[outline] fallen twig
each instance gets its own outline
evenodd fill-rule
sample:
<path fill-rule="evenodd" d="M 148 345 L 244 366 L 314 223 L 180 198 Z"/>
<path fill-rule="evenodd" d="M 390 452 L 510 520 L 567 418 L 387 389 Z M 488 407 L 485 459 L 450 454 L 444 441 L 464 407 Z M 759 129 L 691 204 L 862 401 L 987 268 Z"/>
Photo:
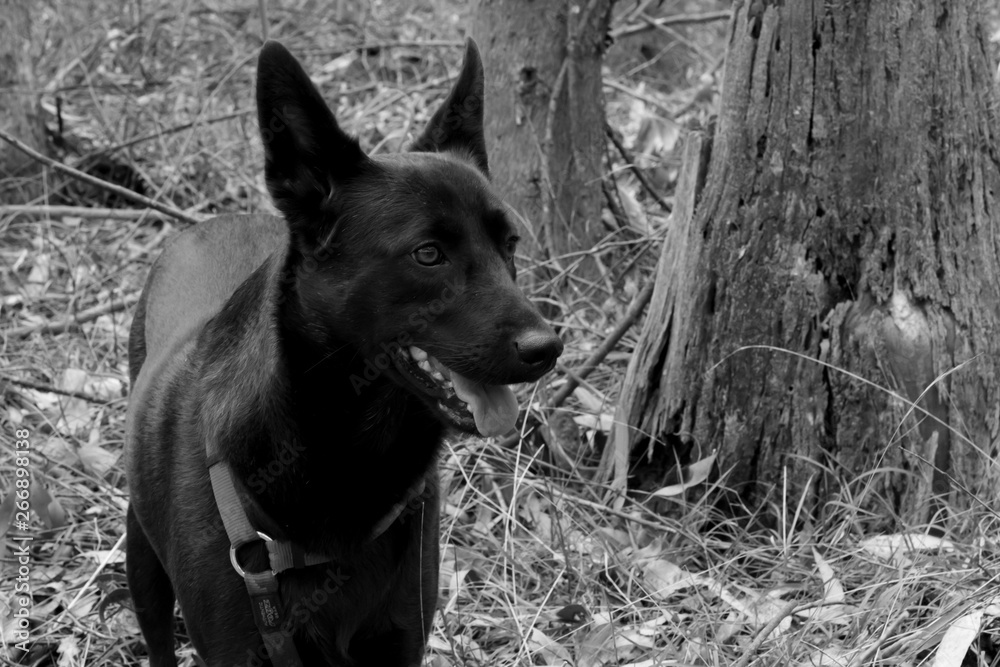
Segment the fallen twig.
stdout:
<path fill-rule="evenodd" d="M 656 282 L 649 282 L 637 296 L 629 310 L 615 328 L 585 362 L 582 366 L 575 370 L 575 376 L 571 376 L 550 401 L 550 408 L 559 407 L 585 378 L 594 370 L 614 348 L 620 340 L 636 321 L 651 299 Z"/>
<path fill-rule="evenodd" d="M 801 603 L 798 601 L 792 601 L 787 603 L 771 618 L 769 622 L 760 629 L 748 647 L 743 650 L 743 654 L 733 667 L 747 667 L 763 643 L 785 618 L 792 614 Z"/>
<path fill-rule="evenodd" d="M 602 79 L 602 84 L 607 87 L 614 89 L 661 110 L 670 118 L 676 118 L 680 116 L 679 112 L 665 103 L 639 91 L 629 87 L 610 77 L 606 77 Z"/>
<path fill-rule="evenodd" d="M 611 31 L 612 38 L 619 39 L 661 27 L 697 24 L 702 24 L 722 20 L 728 20 L 732 14 L 730 9 L 700 14 L 684 14 L 655 19 L 638 24 L 627 25 Z"/>
<path fill-rule="evenodd" d="M 71 206 L 35 205 L 9 205 L 0 207 L 0 217 L 7 216 L 33 216 L 50 218 L 65 217 L 95 218 L 133 220 L 143 218 L 155 220 L 163 220 L 171 216 L 158 211 L 152 211 L 148 209 L 125 209 L 95 208 Z"/>
<path fill-rule="evenodd" d="M 11 329 L 6 332 L 6 337 L 17 338 L 25 337 L 34 333 L 60 333 L 78 325 L 94 320 L 103 315 L 121 311 L 135 304 L 139 299 L 139 294 L 135 293 L 126 296 L 120 300 L 98 306 L 82 311 L 71 317 L 61 320 Z"/>
<path fill-rule="evenodd" d="M 62 389 L 49 385 L 28 380 L 24 380 L 7 376 L 6 380 L 14 384 L 30 389 L 47 393 L 51 393 L 81 399 L 96 404 L 107 405 L 113 401 L 107 399 L 99 398 L 83 392 Z"/>
<path fill-rule="evenodd" d="M 250 109 L 239 110 L 208 118 L 191 121 L 170 127 L 159 129 L 123 142 L 94 150 L 84 155 L 82 159 L 85 159 L 108 154 L 132 147 L 138 144 L 196 127 L 201 127 L 249 115 L 255 111 Z"/>
<path fill-rule="evenodd" d="M 605 132 L 628 165 L 630 169 L 647 191 L 668 214 L 672 212 L 672 207 L 653 186 L 644 173 L 639 167 L 635 165 L 634 160 L 622 143 L 618 139 L 610 125 L 605 124 Z"/>
<path fill-rule="evenodd" d="M 197 224 L 199 219 L 189 215 L 183 211 L 159 202 L 124 188 L 87 174 L 65 164 L 41 154 L 0 129 L 0 138 L 6 141 L 14 147 L 37 161 L 74 178 L 91 184 L 130 200 L 159 211 L 177 219 L 193 224 Z"/>

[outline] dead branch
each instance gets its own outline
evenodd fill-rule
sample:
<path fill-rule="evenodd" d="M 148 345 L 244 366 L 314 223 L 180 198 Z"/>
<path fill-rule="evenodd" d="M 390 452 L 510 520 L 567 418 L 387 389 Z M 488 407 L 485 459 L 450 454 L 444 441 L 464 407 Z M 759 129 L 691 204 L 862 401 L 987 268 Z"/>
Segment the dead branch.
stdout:
<path fill-rule="evenodd" d="M 24 380 L 7 376 L 5 381 L 33 390 L 65 396 L 80 399 L 92 403 L 103 405 L 112 404 L 112 400 L 105 399 L 93 396 L 84 392 L 62 389 L 42 383 L 38 383 L 28 380 Z"/>
<path fill-rule="evenodd" d="M 0 137 L 17 149 L 35 160 L 71 177 L 104 189 L 117 195 L 191 224 L 197 224 L 199 219 L 171 206 L 161 203 L 132 191 L 87 174 L 56 160 L 48 157 L 34 150 L 6 132 L 0 130 Z"/>
<path fill-rule="evenodd" d="M 645 174 L 635 163 L 633 158 L 628 151 L 617 137 L 610 125 L 606 124 L 605 127 L 606 133 L 631 170 L 643 186 L 664 210 L 668 214 L 672 213 L 673 208 L 653 186 Z"/>
<path fill-rule="evenodd" d="M 701 24 L 722 20 L 729 20 L 732 11 L 726 10 L 697 14 L 684 14 L 649 20 L 639 24 L 628 25 L 611 31 L 611 35 L 615 40 L 663 27 L 684 25 Z"/>
<path fill-rule="evenodd" d="M 9 205 L 0 207 L 0 217 L 11 216 L 28 216 L 46 218 L 74 217 L 128 220 L 146 219 L 157 220 L 163 220 L 172 217 L 158 211 L 152 211 L 148 209 L 124 209 L 96 208 L 72 206 L 38 205 Z"/>
<path fill-rule="evenodd" d="M 11 329 L 6 332 L 7 338 L 18 338 L 25 337 L 34 333 L 61 333 L 75 326 L 94 320 L 103 315 L 121 311 L 138 302 L 139 294 L 135 293 L 126 296 L 119 300 L 91 308 L 80 312 L 71 317 L 61 320 Z"/>

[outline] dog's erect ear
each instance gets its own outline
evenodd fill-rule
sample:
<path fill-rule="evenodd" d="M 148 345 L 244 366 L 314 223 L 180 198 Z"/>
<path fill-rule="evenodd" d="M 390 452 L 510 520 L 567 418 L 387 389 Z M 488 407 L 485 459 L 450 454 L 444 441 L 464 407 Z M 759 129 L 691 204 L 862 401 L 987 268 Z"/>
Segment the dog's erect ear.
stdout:
<path fill-rule="evenodd" d="M 478 47 L 472 39 L 468 37 L 462 70 L 447 99 L 437 111 L 420 137 L 411 146 L 411 151 L 436 152 L 452 150 L 468 152 L 484 174 L 489 175 L 483 125 L 484 103 L 484 71 Z"/>
<path fill-rule="evenodd" d="M 259 124 L 265 155 L 265 175 L 268 188 L 276 205 L 294 227 L 316 220 L 323 202 L 329 199 L 337 184 L 349 180 L 364 170 L 369 161 L 356 140 L 341 130 L 328 106 L 297 60 L 279 42 L 267 41 L 261 50 L 258 61 L 257 84 L 257 100 Z"/>

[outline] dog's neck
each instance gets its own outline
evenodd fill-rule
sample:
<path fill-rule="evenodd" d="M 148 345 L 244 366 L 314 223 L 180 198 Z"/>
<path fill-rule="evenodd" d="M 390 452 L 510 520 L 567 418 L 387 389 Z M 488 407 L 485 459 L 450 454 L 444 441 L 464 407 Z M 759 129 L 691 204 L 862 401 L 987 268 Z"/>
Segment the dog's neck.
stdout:
<path fill-rule="evenodd" d="M 420 402 L 386 376 L 378 378 L 359 393 L 350 383 L 351 374 L 363 373 L 364 359 L 354 347 L 337 341 L 316 341 L 304 323 L 293 280 L 287 279 L 279 256 L 266 262 L 236 293 L 206 332 L 212 339 L 203 371 L 208 375 L 241 379 L 240 387 L 219 388 L 227 393 L 226 414 L 210 415 L 221 453 L 262 512 L 288 537 L 308 548 L 319 550 L 341 547 L 344 540 L 360 541 L 431 468 L 443 428 Z M 351 506 L 355 511 L 323 514 L 300 512 L 300 507 Z M 227 308 L 243 314 L 240 319 L 227 317 Z M 357 424 L 351 433 L 343 430 L 345 424 Z M 316 516 L 325 516 L 326 524 L 316 523 Z"/>

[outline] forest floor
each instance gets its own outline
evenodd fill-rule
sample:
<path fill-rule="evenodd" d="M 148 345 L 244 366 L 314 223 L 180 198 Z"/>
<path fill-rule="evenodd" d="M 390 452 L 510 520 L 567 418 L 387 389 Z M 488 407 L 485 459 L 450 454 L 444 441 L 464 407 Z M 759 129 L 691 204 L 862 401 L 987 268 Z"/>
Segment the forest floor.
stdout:
<path fill-rule="evenodd" d="M 639 328 L 634 326 L 558 410 L 549 407 L 552 396 L 616 328 L 652 276 L 670 218 L 609 141 L 608 170 L 620 218 L 607 213 L 608 238 L 594 251 L 609 272 L 589 293 L 539 282 L 532 297 L 553 307 L 568 348 L 557 371 L 519 396 L 537 425 L 512 448 L 470 437 L 449 439 L 442 463 L 444 492 L 440 602 L 427 659 L 429 665 L 633 665 L 932 665 L 936 667 L 1000 665 L 1000 547 L 993 498 L 941 538 L 899 521 L 891 534 L 861 534 L 852 520 L 859 509 L 847 493 L 832 499 L 820 519 L 802 515 L 802 499 L 776 491 L 770 506 L 746 510 L 778 518 L 761 526 L 719 513 L 720 498 L 731 497 L 724 474 L 706 479 L 711 460 L 687 470 L 687 483 L 671 484 L 634 462 L 657 492 L 617 496 L 596 476 L 622 378 Z M 60 667 L 144 664 L 145 648 L 123 589 L 126 486 L 122 470 L 129 322 L 148 269 L 167 238 L 187 224 L 161 215 L 148 215 L 101 189 L 49 175 L 44 194 L 19 213 L 0 211 L 0 537 L 0 663 Z M 132 3 L 72 0 L 36 8 L 36 75 L 60 160 L 168 203 L 198 218 L 225 211 L 272 211 L 263 182 L 252 85 L 261 30 L 257 5 L 226 0 Z M 463 38 L 472 20 L 464 3 L 441 0 L 325 3 L 295 0 L 269 9 L 270 33 L 303 60 L 343 124 L 368 150 L 395 151 L 426 121 L 457 72 Z M 716 20 L 623 39 L 609 52 L 606 76 L 609 120 L 653 189 L 671 199 L 682 125 L 703 123 L 716 105 L 727 22 Z M 729 3 L 670 0 L 660 3 L 619 3 L 614 30 L 638 24 L 640 5 L 660 16 L 701 14 L 727 8 Z M 11 445 L 23 436 L 30 442 L 32 516 L 20 527 L 13 501 L 18 468 L 26 467 Z M 30 588 L 29 640 L 21 646 L 13 592 Z M 179 621 L 181 666 L 197 664 Z M 539 267 L 522 257 L 525 273 Z"/>

